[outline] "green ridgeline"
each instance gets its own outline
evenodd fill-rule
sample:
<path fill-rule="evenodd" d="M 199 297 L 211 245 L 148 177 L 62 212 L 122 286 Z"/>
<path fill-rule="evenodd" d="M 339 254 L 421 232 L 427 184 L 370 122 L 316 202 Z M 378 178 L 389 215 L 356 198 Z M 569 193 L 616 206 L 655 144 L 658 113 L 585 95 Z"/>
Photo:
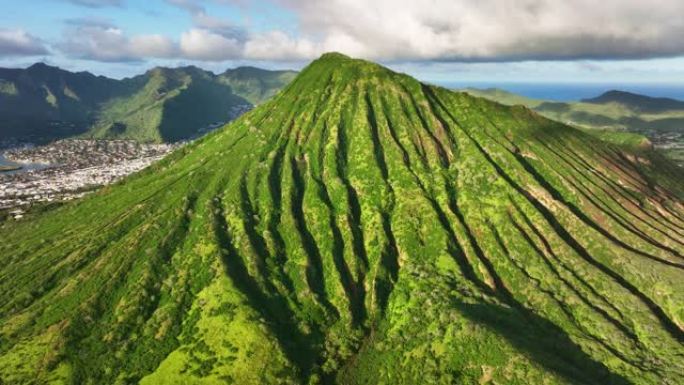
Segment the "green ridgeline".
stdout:
<path fill-rule="evenodd" d="M 317 384 L 679 384 L 684 383 L 684 188 L 681 170 L 660 159 L 644 158 L 520 107 L 510 107 L 424 84 L 375 64 L 328 53 L 310 65 L 277 96 L 226 127 L 183 148 L 149 168 L 99 192 L 24 221 L 5 222 L 0 229 L 0 374 L 3 383 L 125 384 Z"/>
<path fill-rule="evenodd" d="M 156 68 L 137 78 L 124 80 L 131 91 L 120 97 L 111 100 L 104 104 L 98 113 L 96 122 L 84 136 L 99 138 L 124 138 L 147 142 L 173 142 L 191 137 L 200 129 L 215 122 L 230 120 L 230 107 L 250 104 L 247 100 L 233 93 L 230 86 L 219 83 L 212 74 L 195 67 L 173 68 Z"/>
<path fill-rule="evenodd" d="M 237 68 L 228 70 L 218 76 L 218 81 L 223 84 L 230 86 L 234 93 L 244 98 L 254 105 L 258 105 L 264 102 L 274 95 L 285 85 L 292 81 L 298 73 L 294 71 L 274 71 L 251 67 L 239 67 Z"/>
<path fill-rule="evenodd" d="M 141 75 L 121 80 L 98 77 L 86 72 L 74 73 L 37 63 L 27 69 L 0 69 L 0 137 L 41 142 L 76 136 L 112 139 L 132 139 L 145 142 L 171 142 L 194 137 L 199 130 L 211 124 L 231 120 L 235 114 L 233 109 L 260 103 L 275 94 L 297 74 L 291 71 L 271 71 L 248 67 L 235 68 L 219 75 L 190 66 L 177 68 L 155 68 Z"/>

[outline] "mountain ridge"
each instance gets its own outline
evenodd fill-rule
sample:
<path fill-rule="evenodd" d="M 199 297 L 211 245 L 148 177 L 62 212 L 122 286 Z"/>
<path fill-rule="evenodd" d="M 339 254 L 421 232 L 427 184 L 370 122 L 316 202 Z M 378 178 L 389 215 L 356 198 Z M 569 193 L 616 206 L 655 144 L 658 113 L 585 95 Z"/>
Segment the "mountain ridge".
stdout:
<path fill-rule="evenodd" d="M 620 103 L 643 112 L 652 112 L 650 113 L 666 112 L 672 110 L 684 110 L 684 101 L 662 97 L 652 97 L 624 91 L 614 90 L 610 90 L 594 98 L 582 99 L 582 102 L 601 104 L 613 102 Z"/>
<path fill-rule="evenodd" d="M 7 382 L 42 381 L 93 383 L 139 382 L 144 383 L 450 383 L 661 384 L 682 382 L 684 299 L 681 288 L 684 266 L 684 213 L 681 171 L 667 162 L 595 140 L 591 135 L 545 118 L 525 107 L 510 107 L 423 83 L 370 62 L 327 54 L 306 67 L 281 93 L 223 128 L 185 146 L 152 167 L 89 196 L 28 221 L 2 224 L 0 251 L 0 378 Z"/>
<path fill-rule="evenodd" d="M 25 69 L 0 69 L 0 118 L 4 137 L 22 140 L 44 141 L 75 136 L 135 139 L 143 141 L 174 141 L 191 137 L 207 124 L 233 119 L 233 110 L 258 103 L 273 95 L 292 78 L 294 72 L 264 70 L 259 72 L 249 71 L 238 81 L 224 74 L 217 75 L 194 66 L 188 66 L 175 68 L 155 67 L 140 75 L 119 80 L 94 75 L 88 72 L 71 72 L 43 63 L 37 63 Z M 165 118 L 168 110 L 172 114 L 180 104 L 187 114 Z"/>

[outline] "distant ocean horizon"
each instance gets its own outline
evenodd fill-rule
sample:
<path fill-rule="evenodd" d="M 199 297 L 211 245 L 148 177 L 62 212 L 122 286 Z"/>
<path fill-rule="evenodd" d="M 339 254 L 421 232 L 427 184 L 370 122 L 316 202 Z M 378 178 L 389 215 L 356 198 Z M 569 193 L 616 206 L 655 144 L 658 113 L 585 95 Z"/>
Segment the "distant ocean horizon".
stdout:
<path fill-rule="evenodd" d="M 451 89 L 476 88 L 480 89 L 497 88 L 531 98 L 560 101 L 574 101 L 596 97 L 608 91 L 613 90 L 625 91 L 652 97 L 665 97 L 684 101 L 684 83 L 674 84 L 622 83 L 546 83 L 472 82 L 454 82 L 445 81 L 441 82 L 430 82 Z"/>

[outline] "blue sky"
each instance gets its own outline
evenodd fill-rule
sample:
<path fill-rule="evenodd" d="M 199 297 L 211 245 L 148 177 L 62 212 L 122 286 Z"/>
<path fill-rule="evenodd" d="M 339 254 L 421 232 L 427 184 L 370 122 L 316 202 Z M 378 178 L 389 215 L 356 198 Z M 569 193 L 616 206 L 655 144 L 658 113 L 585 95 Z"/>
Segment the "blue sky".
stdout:
<path fill-rule="evenodd" d="M 431 0 L 428 8 L 424 2 L 408 0 L 258 0 L 46 0 L 14 1 L 0 0 L 0 67 L 24 67 L 40 60 L 70 70 L 87 70 L 94 73 L 118 78 L 138 74 L 153 66 L 197 65 L 215 72 L 246 64 L 269 68 L 300 68 L 323 52 L 334 50 L 382 62 L 396 69 L 429 81 L 450 82 L 579 82 L 684 84 L 684 10 L 684 2 L 677 0 L 575 0 L 571 2 L 559 0 Z"/>

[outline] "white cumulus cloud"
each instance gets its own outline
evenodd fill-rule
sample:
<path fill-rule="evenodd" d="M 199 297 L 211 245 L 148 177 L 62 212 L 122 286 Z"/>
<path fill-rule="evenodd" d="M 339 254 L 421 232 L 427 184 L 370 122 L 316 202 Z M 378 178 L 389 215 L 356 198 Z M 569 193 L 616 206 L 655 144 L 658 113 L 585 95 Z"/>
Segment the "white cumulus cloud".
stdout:
<path fill-rule="evenodd" d="M 72 26 L 62 47 L 64 51 L 76 56 L 105 61 L 142 60 L 148 58 L 172 58 L 209 61 L 236 59 L 261 60 L 293 60 L 312 59 L 327 51 L 338 51 L 354 56 L 387 61 L 437 61 L 490 62 L 536 60 L 639 59 L 684 56 L 684 1 L 680 0 L 433 0 L 269 0 L 278 7 L 285 8 L 294 18 L 286 30 L 281 28 L 250 30 L 248 21 L 243 25 L 209 12 L 205 6 L 209 0 L 166 0 L 167 4 L 184 9 L 190 16 L 194 26 L 177 36 L 148 35 L 128 37 L 115 26 L 84 23 L 76 27 Z M 242 0 L 210 0 L 216 3 L 231 4 Z"/>
<path fill-rule="evenodd" d="M 353 55 L 379 59 L 441 59 L 488 61 L 532 59 L 624 58 L 636 58 L 683 55 L 684 48 L 684 0 L 572 0 L 434 0 L 426 1 L 404 0 L 375 0 L 371 2 L 363 0 L 277 0 L 282 5 L 294 11 L 299 21 L 300 36 L 305 39 L 320 35 L 317 41 L 318 51 L 339 50 Z"/>
<path fill-rule="evenodd" d="M 237 39 L 226 37 L 222 35 L 206 29 L 192 29 L 181 34 L 180 45 L 180 50 L 184 58 L 198 60 L 219 61 L 238 58 L 241 56 L 242 48 L 241 44 Z"/>
<path fill-rule="evenodd" d="M 149 57 L 169 58 L 177 55 L 177 50 L 173 41 L 169 38 L 158 34 L 142 35 L 131 37 L 126 36 L 122 30 L 108 23 L 97 20 L 71 20 L 71 25 L 66 32 L 63 41 L 59 44 L 59 48 L 70 55 L 84 59 L 108 62 L 134 61 Z"/>
<path fill-rule="evenodd" d="M 267 60 L 271 59 L 286 60 L 296 60 L 304 58 L 310 58 L 318 54 L 320 50 L 312 41 L 305 39 L 295 39 L 281 31 L 271 31 L 264 33 L 255 35 L 245 42 L 244 51 L 244 57 L 248 59 L 259 60 Z"/>
<path fill-rule="evenodd" d="M 42 42 L 37 38 L 22 30 L 16 29 L 6 29 L 0 28 L 0 57 L 19 56 L 27 56 L 48 54 L 48 51 Z"/>

